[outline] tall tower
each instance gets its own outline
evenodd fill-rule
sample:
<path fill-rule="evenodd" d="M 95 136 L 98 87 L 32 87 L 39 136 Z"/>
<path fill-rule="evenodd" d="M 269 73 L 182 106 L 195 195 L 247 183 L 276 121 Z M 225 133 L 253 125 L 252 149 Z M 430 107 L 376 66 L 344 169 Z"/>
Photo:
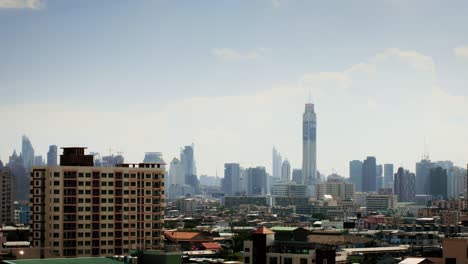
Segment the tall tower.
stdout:
<path fill-rule="evenodd" d="M 308 102 L 305 106 L 305 111 L 303 115 L 303 163 L 302 167 L 303 183 L 309 186 L 312 186 L 312 190 L 316 182 L 316 175 L 317 171 L 316 164 L 316 154 L 317 150 L 316 141 L 316 114 L 314 110 L 314 104 Z"/>
<path fill-rule="evenodd" d="M 25 168 L 27 173 L 29 174 L 30 170 L 34 164 L 34 149 L 29 138 L 25 135 L 23 135 L 22 138 L 22 150 L 21 155 L 23 158 L 23 165 Z"/>
<path fill-rule="evenodd" d="M 58 165 L 57 158 L 58 157 L 57 146 L 55 145 L 51 145 L 50 147 L 49 145 L 49 150 L 47 154 L 47 166 L 56 166 Z"/>
<path fill-rule="evenodd" d="M 277 178 L 278 180 L 281 176 L 282 164 L 282 159 L 281 154 L 277 151 L 275 147 L 273 147 L 272 156 L 272 174 L 273 178 Z"/>
<path fill-rule="evenodd" d="M 377 190 L 376 185 L 377 175 L 377 171 L 376 158 L 374 157 L 367 157 L 367 159 L 363 162 L 362 179 L 362 191 L 365 192 L 373 192 Z"/>

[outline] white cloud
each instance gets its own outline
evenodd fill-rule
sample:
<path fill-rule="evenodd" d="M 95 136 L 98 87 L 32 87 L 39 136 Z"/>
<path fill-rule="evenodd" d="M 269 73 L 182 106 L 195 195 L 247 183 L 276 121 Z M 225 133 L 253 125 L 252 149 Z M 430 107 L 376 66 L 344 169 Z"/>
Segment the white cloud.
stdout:
<path fill-rule="evenodd" d="M 468 58 L 468 45 L 464 46 L 459 46 L 455 48 L 454 49 L 454 54 L 459 57 L 461 57 Z"/>
<path fill-rule="evenodd" d="M 4 8 L 5 9 L 39 9 L 43 7 L 44 5 L 42 1 L 40 0 L 0 0 L 0 9 Z"/>
<path fill-rule="evenodd" d="M 214 55 L 220 58 L 227 60 L 237 61 L 242 60 L 250 60 L 255 59 L 261 56 L 265 49 L 261 48 L 250 51 L 242 52 L 229 48 L 217 48 L 212 51 Z"/>

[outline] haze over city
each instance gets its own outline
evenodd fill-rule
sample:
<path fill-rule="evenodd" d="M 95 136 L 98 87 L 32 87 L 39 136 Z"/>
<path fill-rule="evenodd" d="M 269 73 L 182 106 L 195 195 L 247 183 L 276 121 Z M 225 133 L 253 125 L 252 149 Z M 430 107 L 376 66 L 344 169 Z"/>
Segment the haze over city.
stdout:
<path fill-rule="evenodd" d="M 373 155 L 380 164 L 389 162 L 412 170 L 425 151 L 434 160 L 451 160 L 460 167 L 466 164 L 468 125 L 468 2 L 455 0 L 448 6 L 442 1 L 295 1 L 291 0 L 225 1 L 78 1 L 0 0 L 0 119 L 3 127 L 0 139 L 0 159 L 6 161 L 14 149 L 21 151 L 21 134 L 28 134 L 38 154 L 45 155 L 49 145 L 68 146 L 87 146 L 89 150 L 107 154 L 109 148 L 123 153 L 127 161 L 141 161 L 146 151 L 160 151 L 167 163 L 179 155 L 180 147 L 194 143 L 198 174 L 222 175 L 224 162 L 237 162 L 246 166 L 261 165 L 271 169 L 271 150 L 274 145 L 295 169 L 302 166 L 302 115 L 305 103 L 313 101 L 317 115 L 317 169 L 327 175 L 334 171 L 348 177 L 348 161 Z"/>

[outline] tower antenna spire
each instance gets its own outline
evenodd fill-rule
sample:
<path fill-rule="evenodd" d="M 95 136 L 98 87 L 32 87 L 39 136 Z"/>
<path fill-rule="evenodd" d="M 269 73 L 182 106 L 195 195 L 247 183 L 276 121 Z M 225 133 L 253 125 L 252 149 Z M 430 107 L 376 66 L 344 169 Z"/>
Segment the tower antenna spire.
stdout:
<path fill-rule="evenodd" d="M 308 91 L 308 103 L 312 103 L 311 94 L 311 88 L 309 88 Z"/>

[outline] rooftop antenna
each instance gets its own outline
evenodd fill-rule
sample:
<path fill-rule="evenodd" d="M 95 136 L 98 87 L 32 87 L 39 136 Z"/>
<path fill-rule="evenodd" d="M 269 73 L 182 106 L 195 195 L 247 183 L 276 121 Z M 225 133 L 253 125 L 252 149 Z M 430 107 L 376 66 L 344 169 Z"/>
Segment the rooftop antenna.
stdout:
<path fill-rule="evenodd" d="M 426 137 L 424 137 L 424 150 L 423 159 L 429 159 L 429 156 L 427 148 L 427 144 Z"/>

